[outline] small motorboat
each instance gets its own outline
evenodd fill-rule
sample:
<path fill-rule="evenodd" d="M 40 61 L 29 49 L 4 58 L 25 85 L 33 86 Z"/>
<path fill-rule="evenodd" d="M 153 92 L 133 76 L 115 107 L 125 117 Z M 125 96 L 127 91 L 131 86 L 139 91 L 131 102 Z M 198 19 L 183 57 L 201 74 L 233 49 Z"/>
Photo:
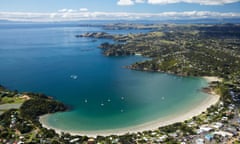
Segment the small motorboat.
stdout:
<path fill-rule="evenodd" d="M 71 75 L 70 78 L 73 79 L 77 79 L 79 77 L 76 75 Z"/>

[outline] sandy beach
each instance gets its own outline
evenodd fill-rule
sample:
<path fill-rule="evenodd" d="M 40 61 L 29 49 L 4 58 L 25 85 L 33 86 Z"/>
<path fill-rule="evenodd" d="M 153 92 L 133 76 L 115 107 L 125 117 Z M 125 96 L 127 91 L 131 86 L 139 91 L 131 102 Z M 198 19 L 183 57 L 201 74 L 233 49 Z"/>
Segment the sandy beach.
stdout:
<path fill-rule="evenodd" d="M 58 133 L 60 134 L 62 132 L 69 133 L 72 135 L 85 135 L 91 137 L 95 137 L 99 135 L 103 136 L 114 135 L 122 135 L 128 133 L 135 133 L 144 131 L 149 130 L 155 130 L 159 127 L 160 127 L 172 124 L 178 122 L 182 122 L 200 114 L 205 111 L 206 111 L 206 109 L 212 105 L 216 104 L 219 100 L 220 96 L 215 94 L 213 91 L 207 98 L 192 109 L 190 109 L 187 111 L 181 112 L 176 115 L 172 115 L 168 117 L 166 117 L 143 124 L 125 128 L 108 130 L 88 131 L 70 131 L 62 130 L 52 127 L 48 125 L 47 120 L 48 115 L 41 116 L 39 119 L 40 123 L 42 123 L 43 127 L 45 127 L 49 129 L 53 129 Z M 205 79 L 209 82 L 216 81 L 221 81 L 221 79 L 217 77 L 202 77 Z"/>
<path fill-rule="evenodd" d="M 207 80 L 208 82 L 219 81 L 217 82 L 222 82 L 222 79 L 218 77 L 208 76 L 204 76 L 203 78 Z"/>

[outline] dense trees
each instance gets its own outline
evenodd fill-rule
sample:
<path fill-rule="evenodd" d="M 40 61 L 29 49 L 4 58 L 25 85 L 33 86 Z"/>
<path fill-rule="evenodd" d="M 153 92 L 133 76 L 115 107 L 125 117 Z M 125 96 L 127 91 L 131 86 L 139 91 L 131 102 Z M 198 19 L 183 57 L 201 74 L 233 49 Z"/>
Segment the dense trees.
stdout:
<path fill-rule="evenodd" d="M 22 116 L 27 118 L 30 119 L 34 120 L 35 119 L 39 116 L 44 114 L 58 112 L 58 111 L 62 111 L 66 110 L 66 108 L 63 104 L 52 99 L 42 98 L 33 98 L 35 99 L 31 99 L 22 104 L 22 106 L 20 108 L 20 112 Z"/>
<path fill-rule="evenodd" d="M 231 25 L 231 27 L 224 25 L 220 28 L 214 28 L 219 26 L 200 27 L 196 27 L 192 30 L 193 32 L 181 30 L 181 26 L 173 28 L 176 32 L 172 31 L 171 33 L 166 32 L 163 36 L 160 37 L 156 36 L 152 37 L 152 40 L 147 40 L 147 43 L 152 46 L 148 49 L 143 47 L 142 53 L 154 59 L 143 62 L 133 64 L 129 68 L 137 70 L 158 71 L 188 76 L 202 76 L 206 75 L 213 76 L 218 76 L 223 78 L 227 78 L 233 73 L 240 71 L 240 56 L 239 58 L 240 50 L 240 46 L 239 41 L 240 37 L 235 35 L 231 35 L 232 30 L 236 30 L 233 32 L 240 34 L 240 25 Z M 208 35 L 209 32 L 216 33 L 221 32 L 221 38 L 217 37 L 214 35 Z M 138 49 L 137 44 L 134 48 Z M 199 32 L 194 32 L 194 29 L 197 31 Z M 140 37 L 136 38 L 140 40 Z M 126 46 L 131 44 L 126 44 Z"/>
<path fill-rule="evenodd" d="M 195 132 L 193 128 L 189 127 L 184 123 L 179 123 L 181 122 L 177 123 L 163 127 L 159 128 L 160 130 L 166 133 L 173 133 L 177 131 L 178 130 L 182 130 L 180 131 L 184 132 L 184 134 L 188 133 L 189 134 L 195 134 Z"/>

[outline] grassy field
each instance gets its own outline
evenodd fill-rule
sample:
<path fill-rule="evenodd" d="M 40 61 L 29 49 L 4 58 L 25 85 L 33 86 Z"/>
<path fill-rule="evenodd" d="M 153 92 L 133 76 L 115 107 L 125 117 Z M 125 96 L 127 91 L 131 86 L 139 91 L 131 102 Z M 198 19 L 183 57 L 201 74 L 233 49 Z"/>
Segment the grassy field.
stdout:
<path fill-rule="evenodd" d="M 24 102 L 25 100 L 25 99 L 18 97 L 3 97 L 0 102 L 0 104 L 5 104 L 9 103 L 13 104 L 11 103 L 15 104 L 19 104 L 20 102 L 20 104 Z"/>

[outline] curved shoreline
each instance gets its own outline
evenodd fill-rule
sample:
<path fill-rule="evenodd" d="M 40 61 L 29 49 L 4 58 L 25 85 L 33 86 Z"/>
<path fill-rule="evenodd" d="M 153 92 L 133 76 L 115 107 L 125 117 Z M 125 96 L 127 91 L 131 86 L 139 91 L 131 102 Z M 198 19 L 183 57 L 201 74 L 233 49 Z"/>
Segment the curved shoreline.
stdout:
<path fill-rule="evenodd" d="M 134 133 L 141 132 L 149 130 L 155 130 L 160 127 L 166 126 L 177 122 L 182 122 L 200 114 L 205 111 L 212 105 L 216 104 L 219 100 L 220 98 L 221 97 L 213 92 L 211 92 L 211 94 L 193 109 L 189 109 L 188 111 L 182 112 L 176 115 L 173 115 L 158 119 L 158 120 L 153 121 L 139 125 L 124 128 L 116 129 L 105 130 L 89 131 L 79 131 L 63 130 L 49 126 L 47 122 L 48 115 L 40 116 L 39 120 L 43 127 L 47 128 L 48 129 L 53 129 L 58 133 L 60 134 L 62 132 L 69 133 L 72 135 L 79 135 L 93 137 L 101 136 L 118 135 L 123 135 L 127 133 Z M 216 77 L 202 77 L 209 82 L 216 81 L 220 81 L 222 80 Z"/>

